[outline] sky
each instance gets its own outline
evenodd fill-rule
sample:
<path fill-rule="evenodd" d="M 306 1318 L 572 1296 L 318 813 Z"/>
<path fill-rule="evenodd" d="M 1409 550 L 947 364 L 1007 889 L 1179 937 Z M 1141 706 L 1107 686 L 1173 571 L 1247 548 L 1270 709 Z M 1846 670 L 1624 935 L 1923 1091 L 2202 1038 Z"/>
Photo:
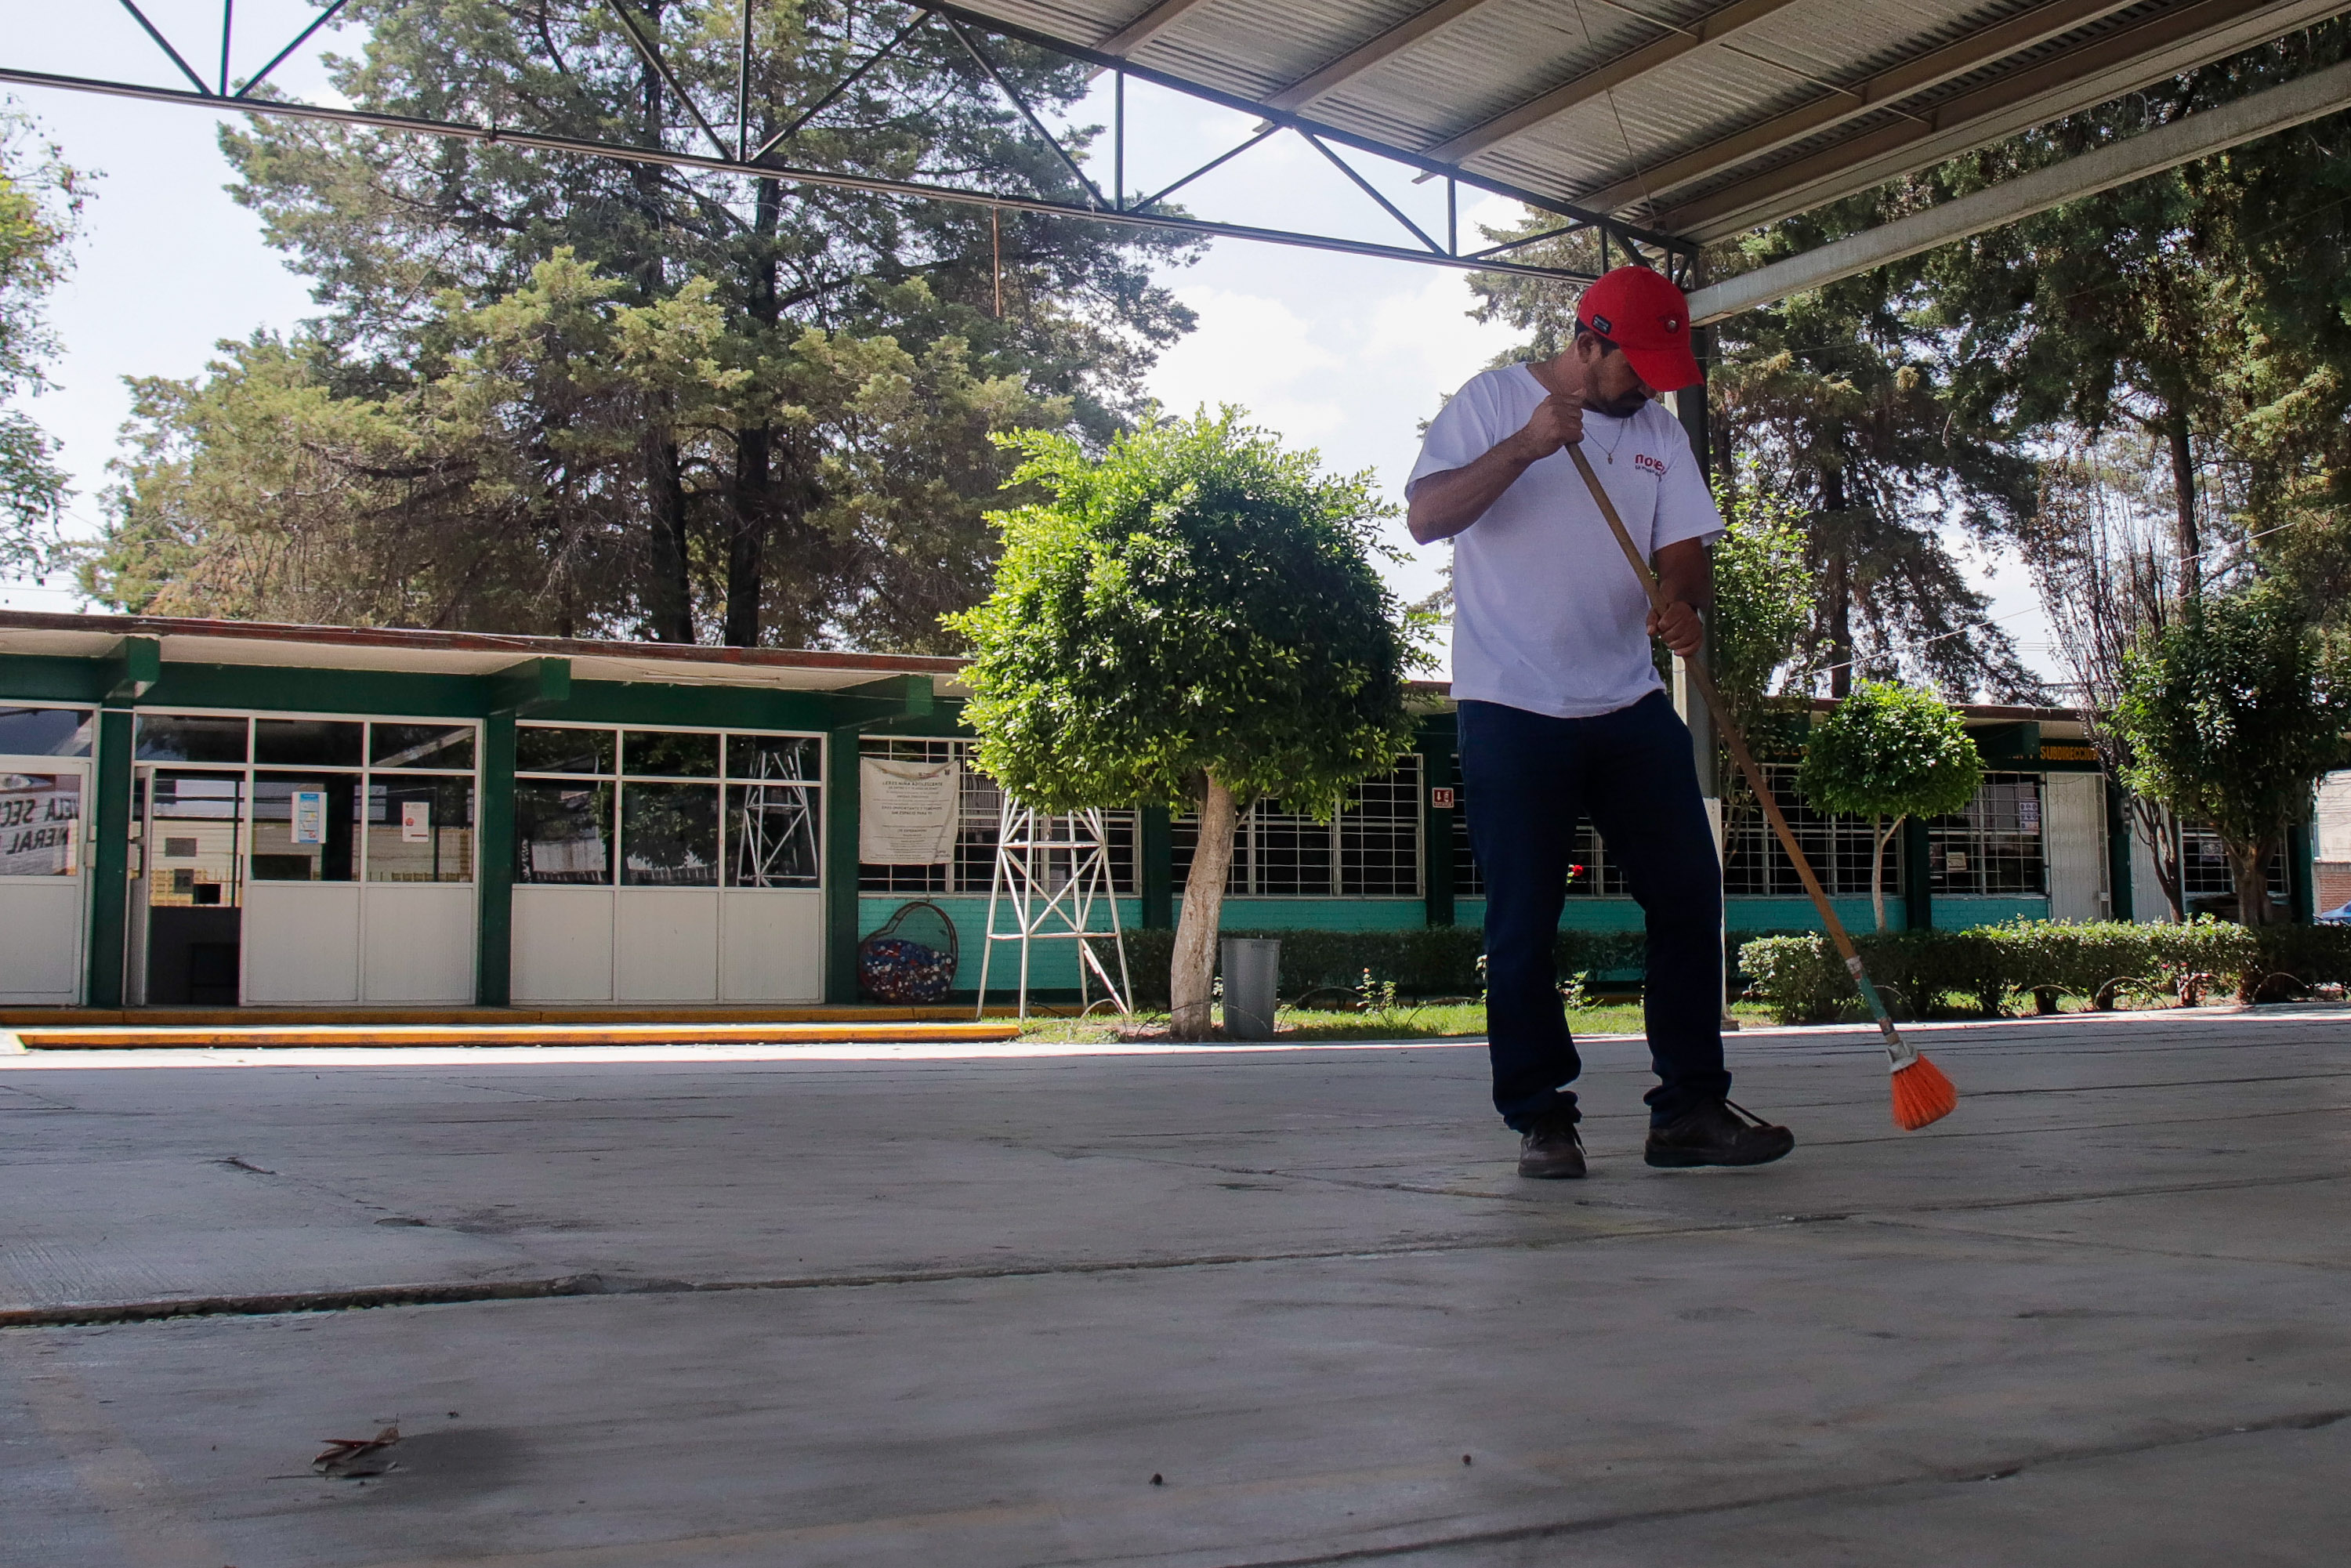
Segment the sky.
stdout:
<path fill-rule="evenodd" d="M 72 277 L 53 298 L 49 316 L 64 350 L 53 371 L 57 386 L 28 406 L 57 439 L 74 484 L 69 531 L 94 535 L 131 397 L 123 378 L 198 374 L 221 340 L 295 329 L 316 310 L 306 285 L 264 241 L 257 220 L 225 192 L 232 174 L 215 142 L 221 116 L 195 109 L 28 88 L 16 97 L 76 167 L 98 172 Z M 1332 469 L 1374 472 L 1385 495 L 1399 502 L 1422 426 L 1451 392 L 1515 342 L 1509 327 L 1474 321 L 1466 275 L 1446 268 L 1224 239 L 1163 279 L 1198 316 L 1196 329 L 1162 356 L 1148 390 L 1173 412 L 1234 402 L 1293 444 L 1315 447 Z M 1203 216 L 1411 245 L 1411 238 L 1307 143 L 1283 133 L 1185 189 L 1183 201 Z M 178 73 L 118 6 L 15 8 L 1 59 L 33 69 L 172 83 Z M 1129 87 L 1126 176 L 1130 189 L 1153 191 L 1247 137 L 1254 119 L 1150 87 Z M 1971 563 L 2029 663 L 2047 670 L 2046 635 L 2028 579 L 2013 559 Z M 252 70 L 314 14 L 298 0 L 238 0 L 235 69 Z M 218 68 L 217 0 L 152 0 L 142 7 L 200 72 Z M 1380 190 L 1434 233 L 1443 222 L 1442 187 L 1374 159 L 1353 160 Z M 281 67 L 276 80 L 294 96 L 334 103 L 318 57 L 321 46 L 356 50 L 360 38 L 329 31 Z M 1415 550 L 1398 522 L 1388 538 L 1406 557 L 1388 573 L 1401 596 L 1418 599 L 1437 585 L 1447 545 Z M 57 610 L 82 607 L 63 579 L 41 584 L 0 579 L 0 607 Z M 1514 220 L 1516 204 L 1463 193 L 1461 230 Z M 1073 117 L 1081 123 L 1109 121 L 1108 78 Z M 1090 162 L 1100 183 L 1109 183 L 1107 135 Z"/>

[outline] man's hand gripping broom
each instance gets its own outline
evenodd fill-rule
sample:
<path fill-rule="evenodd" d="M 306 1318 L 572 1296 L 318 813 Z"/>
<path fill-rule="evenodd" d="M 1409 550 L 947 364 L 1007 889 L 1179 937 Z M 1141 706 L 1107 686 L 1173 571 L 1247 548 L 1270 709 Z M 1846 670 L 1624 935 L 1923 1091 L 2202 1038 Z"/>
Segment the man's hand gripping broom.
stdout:
<path fill-rule="evenodd" d="M 1855 944 L 1834 911 L 1706 669 L 1697 661 L 1687 661 L 1687 674 L 1712 714 L 1724 742 L 1788 855 L 1881 1030 L 1889 1055 L 1894 1120 L 1905 1130 L 1917 1130 L 1955 1110 L 1958 1092 L 1948 1077 L 1902 1039 L 1869 977 Z M 1656 611 L 1662 614 L 1667 607 L 1660 586 L 1578 444 L 1566 448 Z"/>

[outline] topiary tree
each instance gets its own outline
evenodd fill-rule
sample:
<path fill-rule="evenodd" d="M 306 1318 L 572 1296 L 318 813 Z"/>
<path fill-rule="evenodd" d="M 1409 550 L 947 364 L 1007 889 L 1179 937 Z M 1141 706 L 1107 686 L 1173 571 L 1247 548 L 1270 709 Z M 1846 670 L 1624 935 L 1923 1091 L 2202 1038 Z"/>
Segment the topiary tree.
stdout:
<path fill-rule="evenodd" d="M 1172 1032 L 1178 1039 L 1206 1038 L 1217 932 L 1238 813 L 1257 799 L 1280 799 L 1328 820 L 1357 781 L 1392 768 L 1411 737 L 1404 680 L 1416 664 L 1420 617 L 1402 611 L 1375 570 L 1377 523 L 1395 510 L 1374 499 L 1370 475 L 1323 476 L 1313 453 L 1289 453 L 1231 409 L 1147 424 L 1091 460 L 1071 439 L 1037 431 L 1008 438 L 1027 455 L 1013 482 L 1042 486 L 1050 498 L 996 517 L 1005 547 L 991 598 L 946 622 L 973 643 L 967 720 L 979 735 L 978 764 L 1016 797 L 1046 810 L 1191 803 L 1200 819 L 1170 967 Z"/>
<path fill-rule="evenodd" d="M 2258 927 L 2277 917 L 2267 889 L 2266 868 L 2293 822 L 2307 813 L 2318 779 L 2351 760 L 2351 643 L 2325 642 L 2300 599 L 2279 582 L 2264 582 L 2205 600 L 2196 616 L 2150 636 L 2125 659 L 2114 723 L 2132 759 L 2120 769 L 2122 782 L 2182 818 L 2207 822 L 2220 839 L 2231 866 L 2242 924 Z"/>
<path fill-rule="evenodd" d="M 1873 829 L 1872 892 L 1876 929 L 1886 929 L 1881 868 L 1886 845 L 1905 817 L 1946 815 L 1964 809 L 1981 783 L 1981 761 L 1955 709 L 1931 693 L 1888 683 L 1862 682 L 1811 731 L 1798 778 L 1798 789 L 1817 811 L 1869 817 Z"/>

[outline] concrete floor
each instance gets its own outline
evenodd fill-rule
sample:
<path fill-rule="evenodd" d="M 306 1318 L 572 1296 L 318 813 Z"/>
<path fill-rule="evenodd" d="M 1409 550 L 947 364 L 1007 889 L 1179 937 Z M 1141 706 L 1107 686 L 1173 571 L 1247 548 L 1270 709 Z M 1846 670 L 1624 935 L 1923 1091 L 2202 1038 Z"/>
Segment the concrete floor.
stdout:
<path fill-rule="evenodd" d="M 1481 1051 L 1431 1047 L 1024 1056 L 1011 1051 L 100 1054 L 0 1056 L 0 1308 L 57 1322 L 101 1306 L 331 1291 L 392 1301 L 424 1285 L 549 1298 L 0 1330 L 0 1563 L 181 1568 L 507 1564 L 2339 1564 L 2351 1555 L 2351 1014 L 2268 1010 L 1927 1029 L 1920 1040 L 1963 1089 L 1960 1113 L 1923 1134 L 1893 1130 L 1876 1046 L 1859 1032 L 1748 1033 L 1733 1046 L 1741 1099 L 1797 1128 L 1798 1153 L 1761 1171 L 1658 1173 L 1639 1165 L 1638 1042 L 1595 1041 L 1585 1084 L 1595 1175 L 1584 1184 L 1520 1183 L 1485 1103 Z M 309 1473 L 319 1443 L 399 1422 L 401 1469 L 363 1484 Z"/>

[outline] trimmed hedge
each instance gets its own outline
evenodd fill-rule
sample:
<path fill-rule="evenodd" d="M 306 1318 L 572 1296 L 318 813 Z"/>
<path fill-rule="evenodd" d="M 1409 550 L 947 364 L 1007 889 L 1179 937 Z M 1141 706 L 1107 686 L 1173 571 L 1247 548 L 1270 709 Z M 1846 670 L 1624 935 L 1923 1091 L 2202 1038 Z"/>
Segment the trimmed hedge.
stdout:
<path fill-rule="evenodd" d="M 2206 917 L 2187 925 L 2015 921 L 1957 931 L 1925 930 L 1857 936 L 1856 943 L 1882 995 L 1896 1016 L 1915 1019 L 1947 1007 L 1956 995 L 1987 1016 L 1997 1016 L 2010 996 L 2031 994 L 2046 1006 L 2067 994 L 2111 1009 L 2125 992 L 2230 990 L 2244 1000 L 2286 1000 L 2315 986 L 2351 980 L 2351 928 L 2283 925 L 2254 930 Z M 1753 980 L 1750 994 L 1785 1022 L 1823 1021 L 1858 1013 L 1858 991 L 1825 936 L 1814 933 L 1752 940 L 1740 949 L 1740 966 Z"/>
<path fill-rule="evenodd" d="M 2014 996 L 2047 991 L 2108 1007 L 2130 990 L 2176 993 L 2193 976 L 2203 990 L 2233 992 L 2244 999 L 2287 1000 L 2317 985 L 2351 982 L 2351 927 L 2276 925 L 2255 931 L 2207 917 L 2189 925 L 2017 921 L 1964 930 L 1907 930 L 1856 936 L 1876 982 L 1897 1017 L 1915 1018 L 1958 1004 L 1995 1017 Z M 1353 988 L 1366 969 L 1413 998 L 1478 996 L 1483 933 L 1477 925 L 1363 932 L 1292 928 L 1222 933 L 1281 939 L 1280 995 L 1289 1001 L 1324 988 Z M 1732 933 L 1726 946 L 1736 966 L 1729 981 L 1788 1021 L 1825 1021 L 1858 1012 L 1860 998 L 1825 937 L 1816 933 Z M 1646 936 L 1639 932 L 1562 931 L 1555 952 L 1562 977 L 1586 971 L 1599 989 L 1637 986 L 1646 965 Z M 1130 929 L 1124 939 L 1140 1006 L 1165 1007 L 1174 932 Z"/>
<path fill-rule="evenodd" d="M 1482 988 L 1477 963 L 1483 951 L 1483 931 L 1476 925 L 1367 932 L 1342 932 L 1301 928 L 1223 931 L 1225 937 L 1270 937 L 1281 940 L 1280 994 L 1288 1000 L 1327 988 L 1353 988 L 1368 968 L 1376 979 L 1395 980 L 1401 994 L 1416 997 L 1477 997 Z M 1562 931 L 1556 951 L 1562 977 L 1587 970 L 1595 983 L 1639 981 L 1646 960 L 1644 933 Z M 1141 1006 L 1165 1007 L 1175 932 L 1162 929 L 1126 932 L 1125 949 Z"/>

